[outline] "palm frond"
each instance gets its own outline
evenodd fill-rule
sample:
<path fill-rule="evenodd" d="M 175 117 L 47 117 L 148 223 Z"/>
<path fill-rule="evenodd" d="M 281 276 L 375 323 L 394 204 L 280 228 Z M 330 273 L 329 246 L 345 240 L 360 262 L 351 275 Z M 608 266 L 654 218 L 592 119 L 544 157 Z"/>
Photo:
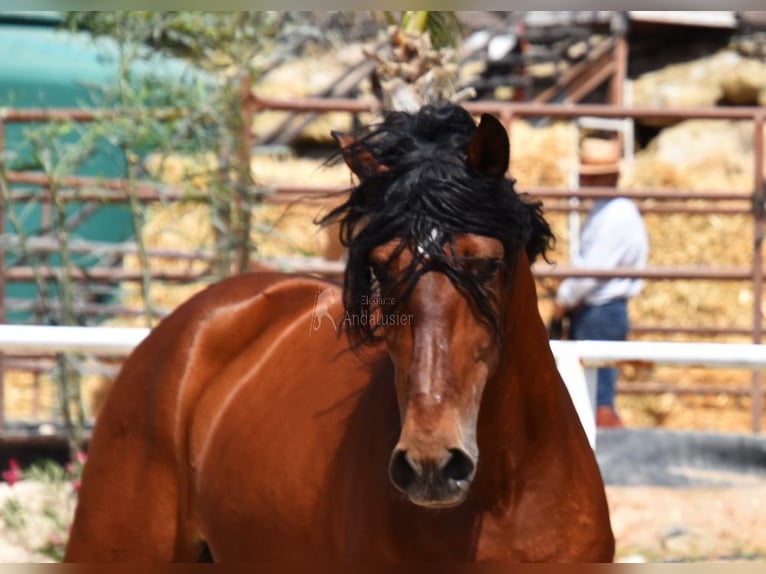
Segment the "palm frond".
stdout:
<path fill-rule="evenodd" d="M 438 50 L 442 48 L 456 48 L 463 38 L 463 30 L 459 19 L 455 11 L 429 11 L 426 18 L 425 29 L 429 34 L 433 48 Z"/>

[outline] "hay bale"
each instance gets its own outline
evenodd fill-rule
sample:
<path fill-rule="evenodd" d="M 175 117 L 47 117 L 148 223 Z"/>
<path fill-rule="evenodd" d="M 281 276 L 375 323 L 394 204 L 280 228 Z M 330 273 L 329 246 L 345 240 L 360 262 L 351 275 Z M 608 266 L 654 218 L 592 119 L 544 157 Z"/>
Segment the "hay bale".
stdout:
<path fill-rule="evenodd" d="M 578 162 L 578 129 L 572 122 L 557 122 L 545 127 L 536 127 L 523 120 L 515 120 L 512 125 L 510 134 L 511 146 L 511 163 L 510 172 L 517 181 L 517 187 L 521 192 L 526 187 L 540 186 L 553 187 L 564 187 L 568 184 L 572 174 L 576 173 Z"/>
<path fill-rule="evenodd" d="M 259 78 L 255 86 L 255 91 L 259 96 L 285 99 L 311 97 L 317 96 L 333 88 L 334 84 L 350 67 L 364 58 L 360 46 L 352 45 L 345 49 L 332 52 L 313 54 L 309 57 L 296 58 L 285 62 Z M 297 139 L 301 141 L 324 142 L 331 142 L 330 130 L 351 131 L 353 124 L 352 114 L 344 112 L 332 112 L 320 115 L 304 128 Z M 258 134 L 270 133 L 275 130 L 293 114 L 289 112 L 282 112 L 266 110 L 255 115 L 253 123 L 253 133 Z M 302 121 L 307 114 L 300 114 L 295 121 Z"/>
<path fill-rule="evenodd" d="M 670 65 L 656 71 L 645 74 L 633 82 L 632 99 L 635 106 L 671 107 L 714 106 L 723 101 L 734 104 L 751 105 L 766 102 L 766 63 L 756 58 L 748 58 L 731 49 L 724 49 L 708 57 L 685 63 Z M 654 118 L 639 121 L 646 124 L 660 127 L 675 124 L 676 120 Z"/>
<path fill-rule="evenodd" d="M 742 60 L 732 67 L 723 75 L 721 85 L 725 99 L 732 104 L 741 105 L 766 105 L 766 61 L 754 59 L 741 58 Z"/>
<path fill-rule="evenodd" d="M 744 191 L 752 188 L 753 143 L 752 138 L 752 125 L 748 122 L 705 120 L 690 120 L 665 129 L 648 147 L 637 154 L 630 174 L 620 182 L 625 188 L 669 188 L 718 191 Z M 754 241 L 752 220 L 746 215 L 710 214 L 706 215 L 663 214 L 644 214 L 650 240 L 650 264 L 659 266 L 686 265 L 717 266 L 747 266 L 751 263 Z M 752 300 L 747 282 L 703 281 L 675 281 L 671 282 L 647 282 L 644 292 L 630 305 L 633 316 L 642 323 L 684 327 L 701 326 L 731 326 L 748 327 L 752 316 Z"/>

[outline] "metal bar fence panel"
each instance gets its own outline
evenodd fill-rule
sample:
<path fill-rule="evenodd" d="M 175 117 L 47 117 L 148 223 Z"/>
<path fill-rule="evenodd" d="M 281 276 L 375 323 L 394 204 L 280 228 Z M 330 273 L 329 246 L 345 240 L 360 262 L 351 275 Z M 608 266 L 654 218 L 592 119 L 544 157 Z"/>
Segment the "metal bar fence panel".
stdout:
<path fill-rule="evenodd" d="M 686 108 L 668 109 L 592 104 L 568 105 L 510 102 L 466 102 L 465 106 L 472 114 L 493 113 L 499 116 L 510 132 L 514 119 L 534 116 L 564 119 L 586 116 L 600 118 L 623 118 L 752 120 L 754 128 L 754 187 L 752 191 L 734 190 L 730 193 L 680 190 L 619 190 L 620 194 L 640 201 L 648 199 L 674 202 L 673 204 L 640 206 L 646 211 L 692 213 L 753 213 L 755 233 L 752 268 L 677 268 L 647 269 L 641 276 L 651 279 L 747 280 L 753 284 L 754 304 L 751 336 L 754 344 L 760 344 L 762 339 L 762 242 L 766 227 L 763 151 L 764 110 L 757 107 Z M 318 112 L 344 111 L 355 114 L 378 111 L 376 102 L 338 98 L 308 98 L 297 100 L 280 100 L 247 93 L 242 96 L 247 99 L 248 114 L 266 110 Z M 72 109 L 36 109 L 16 110 L 2 109 L 0 113 L 0 155 L 4 151 L 3 128 L 5 123 L 73 120 L 86 122 L 95 120 L 107 112 Z M 61 183 L 79 189 L 77 199 L 82 200 L 84 192 L 95 201 L 125 201 L 125 181 L 81 178 L 71 178 Z M 313 188 L 309 186 L 279 186 L 266 190 L 262 188 L 247 190 L 265 201 L 283 203 L 290 201 L 322 201 L 324 195 L 342 191 L 335 188 Z M 612 188 L 585 188 L 577 190 L 538 188 L 525 190 L 529 195 L 564 200 L 571 198 L 594 199 L 615 194 Z M 278 268 L 290 271 L 336 276 L 343 270 L 340 262 L 295 261 L 271 262 Z M 182 191 L 171 187 L 152 184 L 140 185 L 138 191 L 141 201 L 183 201 L 186 197 Z M 751 388 L 753 431 L 759 432 L 762 406 L 762 388 L 759 370 L 754 368 Z M 535 268 L 538 277 L 558 277 L 586 273 L 596 276 L 610 276 L 608 270 L 576 270 L 563 266 L 548 269 Z M 8 173 L 9 181 L 16 184 L 48 185 L 43 175 L 32 173 Z M 690 206 L 686 207 L 678 202 L 694 200 L 719 201 L 727 204 L 712 208 Z M 23 191 L 14 190 L 14 200 L 50 201 L 49 194 L 30 194 L 25 198 Z M 97 274 L 96 280 L 136 280 L 131 274 Z M 0 279 L 0 323 L 5 306 L 2 297 L 6 273 Z M 552 204 L 549 208 L 553 211 L 565 210 L 571 207 Z M 712 333 L 714 328 L 701 326 L 700 333 Z M 183 281 L 182 276 L 163 277 L 171 281 Z M 6 249 L 0 245 L 0 262 Z M 2 372 L 2 349 L 0 349 L 0 376 Z M 2 414 L 4 409 L 0 408 L 0 425 L 2 430 Z M 656 332 L 664 332 L 668 328 L 658 327 Z M 65 191 L 60 195 L 65 200 L 69 197 Z M 0 388 L 0 407 L 2 403 L 2 388 Z M 740 334 L 744 329 L 734 329 Z"/>

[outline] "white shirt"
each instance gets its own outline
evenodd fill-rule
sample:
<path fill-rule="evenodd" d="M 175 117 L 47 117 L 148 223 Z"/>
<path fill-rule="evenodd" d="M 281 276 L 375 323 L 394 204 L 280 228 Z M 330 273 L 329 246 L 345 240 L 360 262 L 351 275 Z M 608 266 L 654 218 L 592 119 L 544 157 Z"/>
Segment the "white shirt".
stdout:
<path fill-rule="evenodd" d="M 625 197 L 595 201 L 581 230 L 580 237 L 580 251 L 572 256 L 572 265 L 577 268 L 611 269 L 621 267 L 640 269 L 645 268 L 648 260 L 648 239 L 646 229 L 639 210 L 633 202 Z M 558 304 L 564 307 L 571 308 L 583 303 L 590 305 L 600 305 L 616 299 L 633 297 L 641 291 L 644 283 L 642 279 L 626 278 L 601 279 L 586 277 L 569 277 L 560 284 L 556 299 Z"/>

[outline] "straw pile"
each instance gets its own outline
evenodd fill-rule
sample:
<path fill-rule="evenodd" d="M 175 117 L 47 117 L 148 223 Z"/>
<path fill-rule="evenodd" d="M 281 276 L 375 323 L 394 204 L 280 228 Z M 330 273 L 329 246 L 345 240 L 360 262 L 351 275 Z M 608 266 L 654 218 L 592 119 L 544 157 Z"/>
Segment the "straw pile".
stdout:
<path fill-rule="evenodd" d="M 741 105 L 766 105 L 766 62 L 753 58 L 748 58 L 733 50 L 726 49 L 710 56 L 686 63 L 671 65 L 656 71 L 645 74 L 635 81 L 633 87 L 633 104 L 638 106 L 674 107 L 713 106 L 722 103 Z M 667 125 L 675 121 L 653 120 L 653 125 Z"/>
<path fill-rule="evenodd" d="M 319 227 L 313 222 L 327 210 L 325 206 L 297 203 L 283 205 L 259 204 L 254 209 L 251 239 L 258 257 L 268 257 L 282 255 L 322 255 L 328 250 L 332 240 L 327 231 Z M 147 208 L 143 237 L 148 247 L 178 250 L 210 250 L 213 243 L 213 233 L 209 206 L 193 203 L 180 202 L 172 204 L 153 204 Z M 349 185 L 349 174 L 345 165 L 323 166 L 319 161 L 302 158 L 258 157 L 254 159 L 252 165 L 256 183 L 267 186 L 308 181 L 313 185 Z M 155 282 L 152 286 L 152 300 L 159 308 L 169 311 L 193 294 L 206 286 L 207 282 L 202 281 L 194 284 L 176 285 Z M 155 172 L 165 183 L 178 185 L 188 179 L 188 170 L 199 163 L 195 160 L 187 158 L 163 158 L 162 171 Z M 183 260 L 152 260 L 152 269 L 168 271 L 204 271 L 207 263 L 200 261 L 191 263 Z M 125 305 L 140 307 L 142 300 L 139 285 L 125 285 Z M 125 257 L 123 267 L 137 272 L 140 268 L 138 257 Z M 146 163 L 150 171 L 159 165 L 155 160 Z M 204 190 L 204 181 L 197 181 L 197 187 Z M 138 324 L 142 319 L 127 322 Z"/>
<path fill-rule="evenodd" d="M 318 53 L 309 58 L 294 59 L 286 62 L 258 79 L 255 90 L 258 96 L 272 98 L 290 98 L 311 97 L 328 92 L 333 89 L 335 81 L 341 77 L 348 68 L 365 58 L 361 46 L 354 45 L 338 49 L 332 53 Z M 352 115 L 345 112 L 332 112 L 319 115 L 301 131 L 298 141 L 331 142 L 330 130 L 350 131 L 352 127 Z M 256 114 L 253 125 L 253 132 L 258 134 L 270 133 L 281 125 L 293 114 L 289 112 L 274 112 Z M 364 122 L 370 119 L 366 114 L 361 114 L 360 121 Z M 307 114 L 299 114 L 302 120 Z"/>
<path fill-rule="evenodd" d="M 752 125 L 746 122 L 692 120 L 664 129 L 648 148 L 637 154 L 633 171 L 622 181 L 623 187 L 685 189 L 705 191 L 739 192 L 753 190 L 753 164 Z M 707 215 L 647 214 L 645 219 L 650 236 L 650 265 L 750 266 L 754 252 L 754 228 L 751 216 L 720 213 Z M 673 327 L 690 327 L 697 326 L 750 328 L 753 318 L 753 295 L 751 281 L 647 281 L 644 293 L 631 303 L 631 317 L 635 322 Z M 664 394 L 651 397 L 632 397 L 623 395 L 619 400 L 627 423 L 637 425 L 747 431 L 750 427 L 750 399 L 722 395 L 700 396 Z M 665 382 L 678 387 L 745 385 L 751 380 L 747 371 L 662 368 L 645 372 L 623 369 L 625 380 Z M 646 335 L 646 339 L 705 340 L 748 342 L 750 338 L 731 335 L 705 336 L 670 336 Z"/>

